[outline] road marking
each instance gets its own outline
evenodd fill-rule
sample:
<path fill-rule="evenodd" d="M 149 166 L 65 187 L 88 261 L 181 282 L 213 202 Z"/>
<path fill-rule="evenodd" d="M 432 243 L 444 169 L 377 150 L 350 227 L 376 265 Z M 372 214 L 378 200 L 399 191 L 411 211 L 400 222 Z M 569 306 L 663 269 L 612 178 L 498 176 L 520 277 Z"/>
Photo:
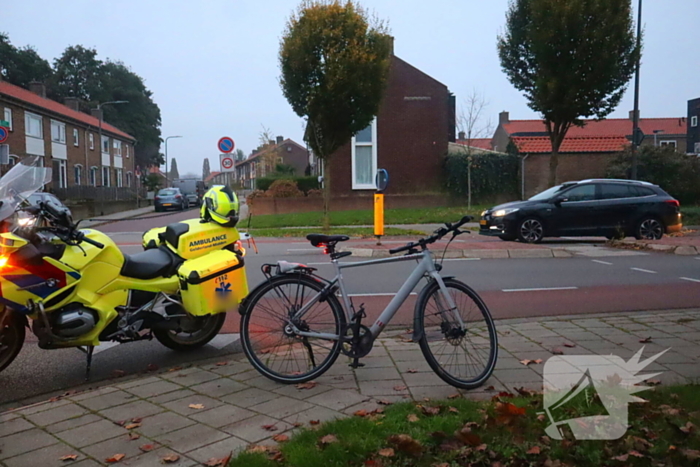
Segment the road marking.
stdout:
<path fill-rule="evenodd" d="M 319 249 L 317 248 L 308 248 L 306 249 L 287 249 L 288 252 L 301 251 L 319 251 Z"/>
<path fill-rule="evenodd" d="M 553 287 L 551 288 L 533 288 L 511 289 L 502 289 L 503 292 L 526 292 L 543 291 L 547 291 L 570 290 L 575 290 L 579 287 Z"/>
<path fill-rule="evenodd" d="M 658 272 L 654 271 L 640 268 L 635 268 L 633 267 L 629 269 L 636 271 L 652 274 L 656 274 Z"/>
<path fill-rule="evenodd" d="M 681 280 L 692 281 L 690 282 L 700 283 L 700 280 L 686 277 L 680 277 Z"/>
<path fill-rule="evenodd" d="M 349 297 L 363 297 L 382 296 L 394 296 L 397 294 L 395 293 L 360 293 L 356 294 L 348 294 Z M 409 294 L 410 295 L 417 295 L 416 291 Z"/>
<path fill-rule="evenodd" d="M 103 342 L 99 344 L 101 345 L 95 347 L 93 351 L 93 355 L 95 355 L 110 349 L 116 346 L 120 345 L 120 343 L 116 342 Z"/>
<path fill-rule="evenodd" d="M 600 264 L 609 265 L 613 265 L 613 263 L 600 260 L 593 260 L 591 261 Z"/>
<path fill-rule="evenodd" d="M 447 262 L 448 261 L 478 261 L 482 259 L 480 258 L 456 258 L 452 259 L 444 259 L 443 261 Z"/>
<path fill-rule="evenodd" d="M 214 337 L 208 344 L 209 345 L 216 348 L 218 351 L 229 345 L 235 342 L 240 339 L 240 334 L 236 333 L 232 333 L 230 334 L 219 334 Z"/>

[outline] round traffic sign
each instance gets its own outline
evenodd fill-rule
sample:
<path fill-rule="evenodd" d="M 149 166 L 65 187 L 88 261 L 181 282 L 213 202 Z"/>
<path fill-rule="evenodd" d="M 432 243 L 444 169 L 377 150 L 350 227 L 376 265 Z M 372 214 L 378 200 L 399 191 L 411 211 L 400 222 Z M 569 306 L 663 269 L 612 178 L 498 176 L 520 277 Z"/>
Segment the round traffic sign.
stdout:
<path fill-rule="evenodd" d="M 235 148 L 235 144 L 233 139 L 229 137 L 222 137 L 218 142 L 218 149 L 223 153 L 231 153 Z"/>
<path fill-rule="evenodd" d="M 379 192 L 383 192 L 387 188 L 389 180 L 389 175 L 387 169 L 379 169 L 376 174 L 375 179 L 376 190 Z"/>
<path fill-rule="evenodd" d="M 8 138 L 9 136 L 9 129 L 5 127 L 0 127 L 0 143 L 4 143 Z"/>
<path fill-rule="evenodd" d="M 233 167 L 234 163 L 233 159 L 229 157 L 225 157 L 221 159 L 221 164 L 224 169 L 230 169 Z"/>

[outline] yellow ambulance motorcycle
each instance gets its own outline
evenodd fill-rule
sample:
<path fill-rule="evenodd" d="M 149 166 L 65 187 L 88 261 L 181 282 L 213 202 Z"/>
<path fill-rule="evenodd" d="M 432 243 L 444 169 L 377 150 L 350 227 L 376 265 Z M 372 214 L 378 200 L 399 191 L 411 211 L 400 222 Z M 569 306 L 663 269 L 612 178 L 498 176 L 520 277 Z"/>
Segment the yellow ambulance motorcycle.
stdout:
<path fill-rule="evenodd" d="M 147 232 L 148 249 L 138 254 L 124 255 L 108 235 L 93 229 L 80 229 L 65 211 L 50 203 L 29 204 L 27 198 L 51 180 L 51 169 L 39 167 L 36 159 L 25 159 L 0 179 L 0 220 L 3 226 L 0 236 L 0 371 L 7 367 L 21 351 L 27 326 L 36 335 L 41 349 L 79 348 L 87 354 L 88 375 L 94 347 L 105 341 L 124 343 L 154 338 L 173 350 L 189 350 L 199 348 L 214 338 L 223 326 L 227 312 L 234 310 L 248 292 L 243 259 L 245 254 L 236 228 L 238 204 L 236 196 L 229 188 L 215 186 L 205 196 L 200 218 L 174 224 Z"/>

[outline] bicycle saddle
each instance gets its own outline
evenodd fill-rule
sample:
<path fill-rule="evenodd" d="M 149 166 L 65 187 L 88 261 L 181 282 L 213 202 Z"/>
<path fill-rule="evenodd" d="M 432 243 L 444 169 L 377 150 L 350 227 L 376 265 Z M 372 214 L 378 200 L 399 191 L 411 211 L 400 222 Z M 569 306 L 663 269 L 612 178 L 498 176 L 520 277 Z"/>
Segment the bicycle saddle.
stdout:
<path fill-rule="evenodd" d="M 326 245 L 349 240 L 350 238 L 349 236 L 341 235 L 333 235 L 313 234 L 309 234 L 306 238 L 311 242 L 312 246 Z"/>

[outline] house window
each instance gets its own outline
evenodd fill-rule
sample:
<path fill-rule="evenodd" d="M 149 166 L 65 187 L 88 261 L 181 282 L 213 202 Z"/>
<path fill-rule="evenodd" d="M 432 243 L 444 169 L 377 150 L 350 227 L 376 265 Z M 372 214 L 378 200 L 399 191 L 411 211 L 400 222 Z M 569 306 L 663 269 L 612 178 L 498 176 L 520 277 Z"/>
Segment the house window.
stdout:
<path fill-rule="evenodd" d="M 51 120 L 51 137 L 52 141 L 58 143 L 65 144 L 66 142 L 65 124 L 60 122 L 55 121 Z"/>
<path fill-rule="evenodd" d="M 12 156 L 12 154 L 9 158 L 9 162 L 8 165 L 10 169 L 12 167 L 17 163 L 18 159 L 16 156 Z"/>
<path fill-rule="evenodd" d="M 109 154 L 109 137 L 105 136 L 102 136 L 102 153 Z"/>
<path fill-rule="evenodd" d="M 54 159 L 53 164 L 53 179 L 58 188 L 67 188 L 67 180 L 66 161 Z"/>
<path fill-rule="evenodd" d="M 121 150 L 122 146 L 121 145 L 121 141 L 115 140 L 113 140 L 114 155 L 117 156 L 121 157 L 122 153 Z"/>
<path fill-rule="evenodd" d="M 42 117 L 31 113 L 25 112 L 25 132 L 27 136 L 38 138 L 43 138 L 43 134 Z"/>
<path fill-rule="evenodd" d="M 90 168 L 90 185 L 94 187 L 98 186 L 97 185 L 97 178 L 98 168 L 94 166 Z"/>
<path fill-rule="evenodd" d="M 89 136 L 89 146 L 90 150 L 94 150 L 94 134 L 90 133 Z"/>
<path fill-rule="evenodd" d="M 79 186 L 80 185 L 82 184 L 82 167 L 79 163 L 74 166 L 74 179 L 75 185 Z"/>
<path fill-rule="evenodd" d="M 661 147 L 669 147 L 676 148 L 677 146 L 677 144 L 675 140 L 664 140 L 666 141 L 661 141 L 660 144 Z"/>
<path fill-rule="evenodd" d="M 119 188 L 123 187 L 123 170 L 121 169 L 117 169 L 115 170 L 116 174 L 116 183 Z"/>
<path fill-rule="evenodd" d="M 376 117 L 370 125 L 356 134 L 352 139 L 352 188 L 356 190 L 363 189 L 375 189 L 374 175 L 377 169 L 377 124 Z"/>
<path fill-rule="evenodd" d="M 110 168 L 106 166 L 102 166 L 102 186 L 105 187 L 109 187 L 110 185 Z"/>
<path fill-rule="evenodd" d="M 78 145 L 79 147 L 79 131 L 76 127 L 74 130 L 73 128 L 73 145 L 77 147 Z"/>
<path fill-rule="evenodd" d="M 132 185 L 132 172 L 127 172 L 126 177 L 126 185 L 127 187 L 131 187 Z"/>
<path fill-rule="evenodd" d="M 698 116 L 692 116 L 690 122 L 690 126 L 693 127 L 697 127 L 698 125 Z M 7 112 L 7 109 L 6 110 Z"/>
<path fill-rule="evenodd" d="M 8 108 L 4 108 L 4 115 L 3 120 L 7 121 L 9 124 L 9 131 L 13 131 L 12 113 L 12 109 Z"/>

